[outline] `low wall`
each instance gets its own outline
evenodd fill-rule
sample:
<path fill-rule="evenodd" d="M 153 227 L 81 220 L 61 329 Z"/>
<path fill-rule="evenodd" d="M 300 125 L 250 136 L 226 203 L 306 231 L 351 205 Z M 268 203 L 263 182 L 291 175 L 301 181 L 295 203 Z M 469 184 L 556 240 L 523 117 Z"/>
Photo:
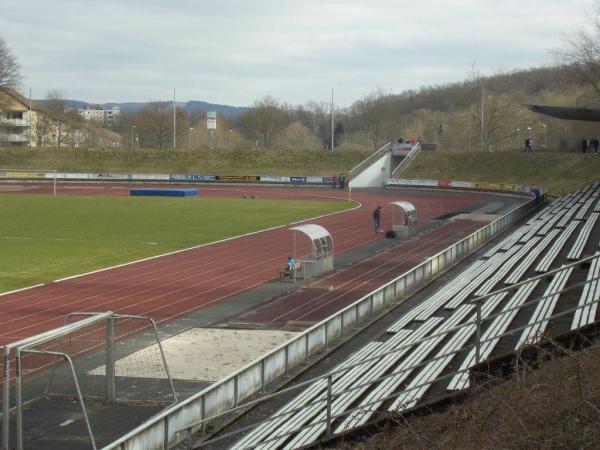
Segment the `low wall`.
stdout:
<path fill-rule="evenodd" d="M 137 173 L 71 173 L 48 170 L 8 169 L 0 169 L 0 181 L 4 180 L 57 181 L 86 181 L 145 182 L 207 183 L 264 183 L 300 185 L 332 185 L 332 176 L 284 176 L 262 175 L 223 175 L 201 174 L 158 174 L 147 173 L 143 174 Z"/>

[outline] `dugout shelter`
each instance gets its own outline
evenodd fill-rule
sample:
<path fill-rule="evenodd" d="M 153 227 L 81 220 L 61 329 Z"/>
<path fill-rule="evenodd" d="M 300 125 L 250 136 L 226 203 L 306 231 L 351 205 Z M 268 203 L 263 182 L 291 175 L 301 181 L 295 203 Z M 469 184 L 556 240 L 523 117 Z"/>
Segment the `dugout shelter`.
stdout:
<path fill-rule="evenodd" d="M 334 267 L 334 248 L 333 239 L 330 233 L 323 227 L 317 224 L 305 224 L 289 228 L 293 233 L 293 252 L 295 259 L 302 259 L 301 271 L 297 277 L 308 278 L 332 271 Z M 311 251 L 308 259 L 297 258 L 297 235 L 298 233 L 309 239 Z"/>
<path fill-rule="evenodd" d="M 417 211 L 415 206 L 411 203 L 407 201 L 395 201 L 388 203 L 392 206 L 391 210 L 392 222 L 392 230 L 396 233 L 396 237 L 403 239 L 408 238 L 414 231 L 417 221 Z"/>

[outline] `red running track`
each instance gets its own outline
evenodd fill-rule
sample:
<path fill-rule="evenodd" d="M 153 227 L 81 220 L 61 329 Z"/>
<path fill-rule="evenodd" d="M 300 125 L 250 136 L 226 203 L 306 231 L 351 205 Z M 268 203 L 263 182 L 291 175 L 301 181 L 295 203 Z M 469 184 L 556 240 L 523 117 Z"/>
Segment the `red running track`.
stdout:
<path fill-rule="evenodd" d="M 337 312 L 385 283 L 390 281 L 421 263 L 426 258 L 436 254 L 480 228 L 483 224 L 479 222 L 461 220 L 449 222 L 417 238 L 412 239 L 346 268 L 340 269 L 327 276 L 322 277 L 308 288 L 303 288 L 290 294 L 269 301 L 259 307 L 246 312 L 228 322 L 233 325 L 280 329 L 288 327 L 294 329 L 308 327 Z"/>
<path fill-rule="evenodd" d="M 56 282 L 10 294 L 0 296 L 0 346 L 62 325 L 64 316 L 72 311 L 113 311 L 121 313 L 150 315 L 160 324 L 258 286 L 277 277 L 291 246 L 291 234 L 284 226 L 279 228 L 233 239 Z M 362 208 L 310 221 L 324 226 L 332 233 L 337 254 L 383 238 L 382 234 L 376 235 L 371 230 L 371 211 L 378 203 L 384 206 L 383 226 L 389 228 L 391 220 L 385 209 L 387 202 L 394 200 L 407 200 L 414 204 L 419 212 L 419 221 L 425 221 L 481 201 L 481 196 L 474 194 L 451 195 L 402 191 L 366 191 L 354 193 L 352 198 L 361 202 Z M 226 196 L 235 197 L 251 195 L 261 198 L 313 199 L 318 198 L 345 198 L 348 193 L 318 188 L 302 189 L 254 186 L 200 186 L 201 196 Z M 130 185 L 69 185 L 59 187 L 59 193 L 127 195 Z M 26 185 L 24 189 L 16 187 L 10 192 L 47 194 L 52 187 L 45 185 Z M 321 308 L 307 319 L 314 321 L 329 314 L 329 309 Z"/>

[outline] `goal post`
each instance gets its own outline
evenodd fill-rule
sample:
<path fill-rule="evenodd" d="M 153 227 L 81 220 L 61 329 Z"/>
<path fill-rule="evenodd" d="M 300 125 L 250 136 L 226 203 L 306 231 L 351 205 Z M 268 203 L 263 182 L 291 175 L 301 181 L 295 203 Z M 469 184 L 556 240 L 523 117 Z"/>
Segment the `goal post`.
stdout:
<path fill-rule="evenodd" d="M 0 168 L 0 180 L 8 180 L 46 181 L 51 180 L 53 187 L 53 196 L 57 195 L 57 169 L 29 169 L 31 168 L 22 169 Z"/>
<path fill-rule="evenodd" d="M 2 421 L 2 449 L 17 448 L 37 448 L 40 442 L 25 434 L 29 428 L 55 439 L 77 415 L 85 423 L 91 448 L 95 448 L 97 441 L 95 430 L 99 431 L 103 411 L 106 415 L 118 408 L 125 410 L 130 407 L 157 409 L 178 401 L 155 323 L 152 319 L 144 316 L 124 315 L 111 312 L 99 313 L 82 312 L 66 315 L 64 326 L 5 346 L 3 353 Z M 12 428 L 9 423 L 14 417 L 15 421 Z M 14 430 L 15 436 L 9 436 Z"/>

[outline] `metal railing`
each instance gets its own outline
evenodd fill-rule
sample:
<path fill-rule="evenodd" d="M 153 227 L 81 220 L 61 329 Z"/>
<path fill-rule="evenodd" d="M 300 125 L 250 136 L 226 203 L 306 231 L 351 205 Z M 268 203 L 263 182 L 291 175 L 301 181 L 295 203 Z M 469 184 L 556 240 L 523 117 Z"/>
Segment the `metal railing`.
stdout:
<path fill-rule="evenodd" d="M 400 163 L 393 171 L 391 177 L 396 177 L 406 169 L 410 164 L 415 157 L 419 154 L 421 150 L 421 146 L 418 141 L 412 148 L 410 152 L 406 155 Z"/>
<path fill-rule="evenodd" d="M 0 119 L 0 126 L 9 126 L 24 127 L 28 127 L 31 125 L 31 121 L 28 119 L 9 119 L 3 118 L 5 119 Z"/>
<path fill-rule="evenodd" d="M 240 402 L 254 394 L 265 391 L 268 384 L 288 374 L 291 369 L 309 361 L 311 356 L 328 349 L 331 342 L 358 328 L 360 323 L 374 317 L 378 313 L 405 300 L 410 292 L 424 285 L 461 259 L 467 256 L 494 237 L 526 216 L 545 200 L 543 196 L 531 200 L 485 226 L 441 252 L 429 258 L 414 268 L 366 295 L 340 311 L 308 329 L 227 377 L 160 413 L 121 438 L 104 448 L 105 450 L 116 449 L 167 449 L 184 439 L 178 431 L 191 427 L 190 431 L 195 431 L 195 424 L 204 423 L 214 417 L 239 406 Z"/>
<path fill-rule="evenodd" d="M 391 150 L 391 142 L 389 142 L 384 145 L 378 150 L 372 154 L 348 172 L 348 176 L 349 180 L 354 178 L 364 170 L 371 165 L 385 154 Z"/>
<path fill-rule="evenodd" d="M 325 374 L 300 383 L 267 396 L 261 397 L 236 408 L 198 422 L 179 431 L 191 442 L 191 429 L 205 427 L 207 423 L 237 410 L 241 411 L 269 400 L 286 396 L 320 382 L 318 392 L 302 406 L 294 407 L 251 424 L 203 441 L 201 445 L 206 446 L 227 440 L 231 441 L 241 434 L 249 432 L 261 425 L 281 419 L 290 419 L 294 414 L 316 405 L 326 412 L 326 417 L 292 429 L 243 448 L 248 450 L 284 439 L 319 424 L 324 426 L 323 440 L 329 439 L 353 429 L 351 427 L 339 432 L 333 432 L 333 423 L 347 417 L 378 413 L 388 418 L 391 412 L 379 411 L 381 404 L 405 394 L 454 377 L 459 374 L 469 375 L 470 368 L 455 370 L 406 388 L 394 393 L 351 408 L 346 408 L 338 414 L 332 413 L 334 400 L 357 390 L 357 395 L 387 379 L 412 372 L 436 361 L 475 349 L 476 354 L 475 365 L 481 362 L 478 349 L 485 343 L 499 340 L 506 337 L 514 337 L 529 328 L 542 323 L 565 317 L 579 310 L 600 302 L 600 298 L 562 311 L 547 317 L 515 327 L 484 339 L 480 338 L 482 325 L 514 311 L 520 311 L 533 306 L 550 297 L 579 288 L 585 285 L 600 280 L 598 277 L 574 284 L 551 294 L 545 295 L 489 315 L 482 319 L 480 311 L 481 305 L 486 299 L 507 291 L 515 291 L 521 286 L 599 257 L 599 253 L 508 287 L 497 290 L 468 302 L 476 308 L 476 312 L 469 312 L 469 316 L 476 318 L 453 327 L 398 346 L 393 349 L 332 370 Z M 339 379 L 353 369 L 368 367 L 389 356 L 413 350 L 421 344 L 457 333 L 461 330 L 475 326 L 475 342 L 421 361 L 408 367 L 401 368 L 364 382 L 359 382 L 341 390 L 334 390 L 335 379 Z M 398 412 L 417 408 L 418 404 L 411 407 L 412 401 L 398 407 Z"/>

